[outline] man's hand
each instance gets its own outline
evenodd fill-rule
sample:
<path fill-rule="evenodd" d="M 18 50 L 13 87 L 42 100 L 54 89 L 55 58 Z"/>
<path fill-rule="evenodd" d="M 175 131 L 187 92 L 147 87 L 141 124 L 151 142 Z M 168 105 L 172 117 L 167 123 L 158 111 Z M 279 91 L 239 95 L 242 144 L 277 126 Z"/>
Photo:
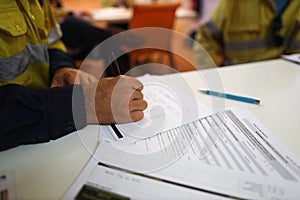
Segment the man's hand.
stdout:
<path fill-rule="evenodd" d="M 92 83 L 97 82 L 97 79 L 93 76 L 90 74 L 76 69 L 70 68 L 62 68 L 57 70 L 53 78 L 51 85 L 51 87 L 59 87 L 67 85 L 78 84 L 88 84 Z"/>
<path fill-rule="evenodd" d="M 84 93 L 88 124 L 103 124 L 124 123 L 141 120 L 144 116 L 143 110 L 145 110 L 147 106 L 147 102 L 143 99 L 143 95 L 141 91 L 144 88 L 141 82 L 134 78 L 125 76 L 116 76 L 118 77 L 100 79 L 100 81 L 96 84 L 83 85 L 83 91 Z"/>

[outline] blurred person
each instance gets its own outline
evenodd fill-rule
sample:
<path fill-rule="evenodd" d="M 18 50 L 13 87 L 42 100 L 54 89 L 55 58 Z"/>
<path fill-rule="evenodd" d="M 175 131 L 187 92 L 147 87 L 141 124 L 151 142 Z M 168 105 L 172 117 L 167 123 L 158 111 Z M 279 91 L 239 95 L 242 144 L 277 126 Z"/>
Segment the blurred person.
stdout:
<path fill-rule="evenodd" d="M 50 0 L 54 13 L 55 17 L 59 19 L 60 27 L 63 34 L 61 39 L 66 47 L 67 49 L 67 53 L 75 60 L 84 60 L 93 48 L 106 39 L 112 36 L 111 31 L 107 29 L 103 29 L 92 25 L 89 21 L 92 19 L 92 15 L 89 11 L 83 10 L 79 10 L 74 12 L 64 9 L 64 15 L 59 12 L 64 6 L 60 0 Z"/>
<path fill-rule="evenodd" d="M 90 54 L 99 44 L 113 36 L 113 34 L 110 29 L 105 29 L 97 27 L 90 23 L 82 19 L 76 14 L 70 13 L 60 24 L 63 35 L 61 39 L 65 45 L 67 49 L 67 54 L 78 63 L 77 66 L 80 67 L 82 61 L 84 61 L 87 57 L 91 58 L 95 57 L 95 59 L 103 59 L 103 66 L 105 66 L 108 61 L 107 60 L 106 52 L 97 52 L 96 57 Z M 129 55 L 123 52 L 120 46 L 118 48 L 116 43 L 114 46 L 116 47 L 114 50 L 116 54 L 121 55 L 118 59 L 118 61 L 121 67 L 120 70 L 121 74 L 126 74 L 130 70 L 130 66 Z M 114 71 L 109 65 L 105 70 L 104 76 L 109 77 L 116 75 Z M 103 67 L 98 66 L 98 70 L 103 70 Z M 108 51 L 107 49 L 104 51 Z"/>
<path fill-rule="evenodd" d="M 69 13 L 67 17 L 60 23 L 60 25 L 63 35 L 61 39 L 67 47 L 67 53 L 75 60 L 84 60 L 91 51 L 99 44 L 105 40 L 112 36 L 112 34 L 109 30 L 96 27 L 91 24 L 80 18 L 77 14 Z"/>
<path fill-rule="evenodd" d="M 93 25 L 92 20 L 92 13 L 86 10 L 71 11 L 65 10 L 66 14 L 62 14 L 58 11 L 65 6 L 58 0 L 51 0 L 51 4 L 54 9 L 55 16 L 59 19 L 62 35 L 61 39 L 67 49 L 67 54 L 75 61 L 77 66 L 80 67 L 81 64 L 88 55 L 91 58 L 90 52 L 98 45 L 102 42 L 111 37 L 113 34 L 110 28 L 102 28 Z M 121 69 L 121 74 L 125 74 L 129 69 L 129 58 L 128 54 L 123 54 L 123 51 L 119 48 L 114 51 L 121 51 L 116 53 L 121 55 L 118 59 L 118 61 L 122 67 Z M 109 66 L 105 71 L 104 76 L 110 77 L 115 75 Z M 101 52 L 98 52 L 97 58 L 101 58 Z M 103 67 L 98 66 L 98 70 L 102 72 Z M 102 61 L 103 59 L 105 65 L 105 60 L 104 56 L 105 52 L 103 52 Z"/>
<path fill-rule="evenodd" d="M 0 30 L 0 107 L 0 123 L 1 127 L 0 136 L 0 151 L 21 145 L 45 142 L 56 139 L 83 128 L 88 124 L 101 124 L 124 123 L 143 119 L 143 111 L 147 105 L 141 92 L 143 85 L 135 78 L 123 76 L 100 79 L 98 83 L 96 78 L 90 74 L 78 70 L 73 61 L 66 53 L 66 49 L 60 39 L 61 35 L 50 6 L 47 0 L 34 1 L 22 0 L 7 0 L 0 5 L 2 20 Z M 77 92 L 76 99 L 73 98 L 73 91 Z M 118 111 L 113 113 L 113 107 Z M 73 114 L 73 108 L 77 110 Z"/>
<path fill-rule="evenodd" d="M 199 28 L 196 35 L 196 41 L 208 52 L 210 56 L 215 62 L 217 66 L 221 66 L 278 58 L 283 54 L 291 54 L 300 52 L 300 0 L 220 0 L 212 15 L 210 20 Z M 195 45 L 196 58 L 198 62 L 201 62 L 201 53 L 202 49 L 199 46 Z"/>

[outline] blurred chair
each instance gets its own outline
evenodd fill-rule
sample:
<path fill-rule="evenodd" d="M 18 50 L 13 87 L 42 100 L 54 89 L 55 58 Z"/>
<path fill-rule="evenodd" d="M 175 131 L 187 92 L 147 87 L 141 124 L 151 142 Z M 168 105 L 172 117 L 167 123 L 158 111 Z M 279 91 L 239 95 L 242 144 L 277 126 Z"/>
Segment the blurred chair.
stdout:
<path fill-rule="evenodd" d="M 132 29 L 148 27 L 156 27 L 168 29 L 172 30 L 175 17 L 176 10 L 180 5 L 180 3 L 151 3 L 147 4 L 136 4 L 132 6 L 133 14 L 131 19 L 129 23 L 129 29 Z M 172 55 L 171 48 L 171 31 L 163 31 L 163 33 L 158 35 L 150 32 L 143 34 L 145 40 L 141 48 L 130 52 L 131 65 L 137 65 L 146 63 L 151 62 L 159 63 L 163 64 L 163 56 L 168 54 L 169 63 L 171 67 L 176 68 L 174 59 Z M 160 49 L 148 48 L 142 48 L 151 45 L 151 43 L 158 43 Z"/>

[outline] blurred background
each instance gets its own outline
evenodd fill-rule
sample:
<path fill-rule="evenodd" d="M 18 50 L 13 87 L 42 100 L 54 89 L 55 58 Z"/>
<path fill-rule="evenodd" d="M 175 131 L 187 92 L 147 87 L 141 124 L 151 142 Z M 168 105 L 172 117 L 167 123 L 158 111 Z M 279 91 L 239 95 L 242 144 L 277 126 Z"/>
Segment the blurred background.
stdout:
<path fill-rule="evenodd" d="M 176 16 L 173 23 L 172 29 L 179 32 L 192 37 L 194 36 L 194 32 L 199 26 L 207 21 L 210 17 L 211 13 L 217 4 L 219 0 L 156 0 L 154 1 L 144 0 L 80 0 L 53 0 L 52 2 L 57 18 L 62 23 L 66 17 L 71 14 L 77 18 L 82 20 L 102 30 L 109 30 L 110 34 L 115 34 L 123 30 L 127 30 L 130 22 L 127 11 L 131 9 L 134 4 L 153 3 L 165 4 L 172 3 L 178 3 L 180 4 L 176 11 Z M 171 48 L 177 48 L 184 49 L 186 58 L 182 58 L 176 55 L 173 55 L 174 63 L 176 63 L 175 69 L 181 72 L 195 70 L 195 66 L 187 61 L 194 60 L 194 53 L 191 41 L 183 41 L 176 39 L 171 40 Z M 162 62 L 168 65 L 171 65 L 166 56 Z M 69 33 L 63 33 L 70 38 L 68 34 L 72 36 L 72 29 L 68 29 Z M 76 59 L 79 64 L 81 59 Z M 74 40 L 79 41 L 75 37 Z M 142 15 L 141 19 L 144 19 Z M 100 39 L 101 40 L 106 39 L 104 38 Z"/>

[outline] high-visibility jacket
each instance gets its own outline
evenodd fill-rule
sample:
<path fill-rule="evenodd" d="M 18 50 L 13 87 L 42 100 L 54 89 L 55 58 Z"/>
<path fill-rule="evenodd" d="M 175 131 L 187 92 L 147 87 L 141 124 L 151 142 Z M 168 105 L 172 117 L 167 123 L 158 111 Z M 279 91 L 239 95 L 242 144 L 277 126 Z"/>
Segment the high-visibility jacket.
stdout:
<path fill-rule="evenodd" d="M 281 15 L 282 23 L 282 28 L 273 26 L 281 24 L 277 21 L 274 25 L 274 19 L 276 15 L 276 7 L 273 0 L 220 0 L 209 21 L 198 29 L 196 40 L 202 47 L 197 44 L 195 46 L 196 58 L 199 62 L 206 59 L 207 54 L 203 53 L 203 48 L 205 49 L 216 64 L 221 65 L 235 64 L 277 58 L 283 54 L 300 53 L 300 0 L 290 0 L 289 4 Z"/>
<path fill-rule="evenodd" d="M 2 0 L 0 6 L 0 85 L 3 85 L 13 83 L 22 85 L 30 89 L 36 89 L 48 87 L 50 83 L 49 68 L 49 58 L 48 49 L 57 49 L 62 51 L 66 51 L 64 44 L 60 41 L 61 33 L 58 25 L 55 20 L 54 16 L 51 11 L 51 6 L 47 0 Z"/>
<path fill-rule="evenodd" d="M 49 67 L 52 77 L 56 69 L 64 67 L 76 67 L 72 59 L 63 52 L 65 50 L 64 46 L 59 39 L 60 35 L 47 0 L 1 0 L 0 7 L 0 86 L 0 118 L 0 151 L 20 145 L 25 144 L 31 144 L 45 142 L 59 138 L 87 125 L 86 118 L 85 107 L 81 85 L 70 85 L 63 87 L 48 88 L 49 84 Z M 76 87 L 76 93 L 81 91 L 81 95 L 77 95 L 76 101 L 73 101 L 73 91 Z M 73 116 L 73 110 L 74 106 L 79 113 Z"/>

